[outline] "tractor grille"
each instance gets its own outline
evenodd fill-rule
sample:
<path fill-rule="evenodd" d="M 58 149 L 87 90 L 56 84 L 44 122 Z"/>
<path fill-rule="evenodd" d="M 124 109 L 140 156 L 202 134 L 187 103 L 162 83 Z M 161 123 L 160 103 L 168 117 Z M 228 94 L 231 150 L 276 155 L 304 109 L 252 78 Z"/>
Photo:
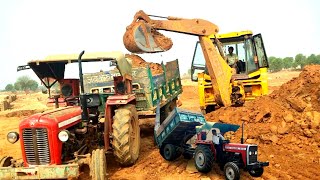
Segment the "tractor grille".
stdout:
<path fill-rule="evenodd" d="M 43 128 L 29 128 L 23 130 L 23 136 L 24 146 L 26 157 L 28 164 L 33 165 L 45 165 L 50 163 L 50 154 L 49 147 L 47 130 Z"/>
<path fill-rule="evenodd" d="M 248 152 L 248 157 L 249 161 L 248 164 L 254 163 L 257 162 L 257 154 L 255 154 L 255 151 L 259 150 L 258 149 L 258 147 L 256 146 L 250 146 Z M 251 155 L 249 155 L 249 152 L 251 152 Z"/>

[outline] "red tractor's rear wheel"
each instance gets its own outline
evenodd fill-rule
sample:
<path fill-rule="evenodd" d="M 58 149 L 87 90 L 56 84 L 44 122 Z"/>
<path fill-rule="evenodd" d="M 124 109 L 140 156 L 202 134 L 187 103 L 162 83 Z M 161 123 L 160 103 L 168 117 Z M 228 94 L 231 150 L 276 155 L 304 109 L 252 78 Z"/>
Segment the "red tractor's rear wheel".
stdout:
<path fill-rule="evenodd" d="M 202 145 L 198 145 L 196 148 L 194 157 L 195 161 L 195 165 L 198 171 L 201 172 L 205 173 L 210 172 L 213 166 L 214 158 L 213 154 L 208 146 Z"/>
<path fill-rule="evenodd" d="M 112 126 L 113 128 L 113 142 L 114 154 L 117 160 L 121 165 L 125 166 L 129 166 L 134 164 L 139 157 L 140 145 L 140 129 L 139 125 L 137 112 L 135 106 L 136 105 L 128 104 L 117 109 L 114 116 L 114 121 Z"/>

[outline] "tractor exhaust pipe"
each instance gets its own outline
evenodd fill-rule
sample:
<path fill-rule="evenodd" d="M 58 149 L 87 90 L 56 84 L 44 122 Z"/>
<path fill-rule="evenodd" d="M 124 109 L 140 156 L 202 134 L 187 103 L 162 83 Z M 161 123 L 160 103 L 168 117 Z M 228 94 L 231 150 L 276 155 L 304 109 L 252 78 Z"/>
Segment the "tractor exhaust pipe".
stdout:
<path fill-rule="evenodd" d="M 242 133 L 241 140 L 241 144 L 244 144 L 244 122 L 242 122 Z"/>
<path fill-rule="evenodd" d="M 83 77 L 82 68 L 82 64 L 81 59 L 83 55 L 85 52 L 86 51 L 82 51 L 79 55 L 78 59 L 79 71 L 80 85 L 82 95 L 84 92 L 84 88 Z"/>
<path fill-rule="evenodd" d="M 87 101 L 87 99 L 85 95 L 84 94 L 84 85 L 83 81 L 82 64 L 81 59 L 83 55 L 85 52 L 86 51 L 82 51 L 79 55 L 78 59 L 79 73 L 79 77 L 81 93 L 80 100 L 82 111 L 81 116 L 82 114 L 82 120 L 87 121 L 88 119 Z"/>

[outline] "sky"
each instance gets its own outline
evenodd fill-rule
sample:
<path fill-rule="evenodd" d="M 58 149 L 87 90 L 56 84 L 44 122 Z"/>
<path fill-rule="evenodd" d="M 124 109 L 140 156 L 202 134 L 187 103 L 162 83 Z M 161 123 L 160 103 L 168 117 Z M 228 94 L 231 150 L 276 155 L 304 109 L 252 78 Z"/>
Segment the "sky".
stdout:
<path fill-rule="evenodd" d="M 123 44 L 122 38 L 126 28 L 131 22 L 135 13 L 139 10 L 143 10 L 148 14 L 163 16 L 171 16 L 187 18 L 200 18 L 210 21 L 218 26 L 220 33 L 247 30 L 251 30 L 255 33 L 262 33 L 266 50 L 268 56 L 287 57 L 292 57 L 299 53 L 306 55 L 315 54 L 320 54 L 320 11 L 316 8 L 320 8 L 320 1 L 314 0 L 267 0 L 263 1 L 247 0 L 210 0 L 206 1 L 140 0 L 95 1 L 69 0 L 57 0 L 53 1 L 39 0 L 0 0 L 0 89 L 4 89 L 7 84 L 14 83 L 17 78 L 24 75 L 37 79 L 32 70 L 16 71 L 17 66 L 26 64 L 29 60 L 42 59 L 49 55 L 56 54 L 67 54 L 80 53 L 83 49 L 87 52 L 108 51 L 120 51 L 128 53 Z M 190 67 L 197 37 L 183 34 L 163 32 L 172 39 L 174 45 L 168 52 L 142 56 L 146 61 L 159 63 L 179 59 L 180 73 L 185 73 Z M 68 72 L 68 76 L 77 78 L 77 71 L 73 67 Z M 102 68 L 98 69 L 87 69 L 93 72 Z"/>

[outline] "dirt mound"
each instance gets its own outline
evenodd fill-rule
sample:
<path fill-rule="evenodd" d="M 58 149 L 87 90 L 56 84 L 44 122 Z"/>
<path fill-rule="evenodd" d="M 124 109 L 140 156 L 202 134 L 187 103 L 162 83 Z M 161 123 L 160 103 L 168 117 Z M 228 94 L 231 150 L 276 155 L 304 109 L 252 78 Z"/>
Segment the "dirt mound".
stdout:
<path fill-rule="evenodd" d="M 293 79 L 285 84 L 268 96 L 257 98 L 255 101 L 247 102 L 244 107 L 234 107 L 222 108 L 219 110 L 206 115 L 207 119 L 211 121 L 219 121 L 238 124 L 242 121 L 253 124 L 260 124 L 257 128 L 260 136 L 251 138 L 262 140 L 268 140 L 261 137 L 263 132 L 280 135 L 277 138 L 281 138 L 287 134 L 294 134 L 309 138 L 316 137 L 320 137 L 319 129 L 320 111 L 320 66 L 308 66 L 300 73 L 299 77 Z M 269 127 L 260 128 L 265 125 L 268 125 Z M 278 142 L 275 137 L 272 140 Z"/>
<path fill-rule="evenodd" d="M 132 60 L 132 64 L 133 68 L 141 67 L 145 67 L 149 66 L 150 70 L 151 68 L 152 75 L 157 75 L 163 73 L 163 70 L 161 65 L 157 63 L 149 62 L 147 62 L 139 56 L 134 54 L 126 54 L 125 56 L 128 58 Z"/>
<path fill-rule="evenodd" d="M 229 107 L 221 109 L 206 115 L 207 121 L 218 121 L 227 123 L 238 124 L 245 123 L 244 135 L 246 139 L 246 143 L 252 143 L 259 144 L 263 150 L 261 154 L 268 160 L 271 160 L 271 165 L 277 168 L 281 167 L 286 170 L 296 174 L 290 177 L 301 179 L 309 177 L 309 174 L 297 174 L 298 168 L 309 166 L 309 172 L 313 172 L 315 168 L 320 168 L 320 128 L 319 124 L 320 118 L 320 65 L 306 66 L 299 76 L 282 85 L 279 89 L 275 91 L 268 96 L 260 97 L 253 101 L 247 103 L 242 107 Z M 242 131 L 238 131 L 235 135 L 231 137 L 231 140 L 239 142 Z M 316 173 L 316 177 L 320 176 L 320 173 Z"/>

